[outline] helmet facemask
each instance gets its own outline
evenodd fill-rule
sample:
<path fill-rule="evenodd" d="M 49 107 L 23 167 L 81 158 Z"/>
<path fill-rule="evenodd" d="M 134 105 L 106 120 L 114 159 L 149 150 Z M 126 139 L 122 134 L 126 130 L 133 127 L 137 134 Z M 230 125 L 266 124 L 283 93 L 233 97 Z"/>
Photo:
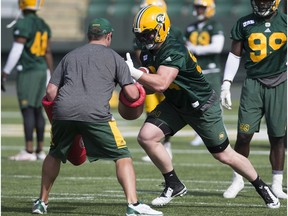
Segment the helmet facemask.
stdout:
<path fill-rule="evenodd" d="M 146 49 L 150 50 L 154 48 L 155 48 L 156 44 L 155 39 L 157 35 L 157 30 L 155 29 L 147 29 L 140 33 L 136 32 L 135 33 L 136 38 L 140 43 L 141 45 L 146 47 Z"/>
<path fill-rule="evenodd" d="M 251 0 L 251 4 L 253 9 L 254 14 L 255 14 L 261 17 L 265 17 L 272 14 L 273 13 L 277 10 L 276 1 L 277 0 Z"/>
<path fill-rule="evenodd" d="M 202 20 L 208 19 L 214 16 L 215 14 L 215 5 L 214 0 L 194 0 L 193 7 L 194 5 L 193 15 L 196 16 L 198 21 L 204 21 Z M 203 12 L 201 14 L 197 14 L 199 13 L 197 11 Z"/>
<path fill-rule="evenodd" d="M 205 13 L 205 12 L 207 8 L 207 7 L 200 5 L 194 5 L 195 10 L 194 13 L 197 18 L 198 21 L 202 21 L 206 18 Z M 199 15 L 197 11 L 200 10 L 202 10 L 200 9 L 204 10 L 204 13 L 200 14 Z"/>

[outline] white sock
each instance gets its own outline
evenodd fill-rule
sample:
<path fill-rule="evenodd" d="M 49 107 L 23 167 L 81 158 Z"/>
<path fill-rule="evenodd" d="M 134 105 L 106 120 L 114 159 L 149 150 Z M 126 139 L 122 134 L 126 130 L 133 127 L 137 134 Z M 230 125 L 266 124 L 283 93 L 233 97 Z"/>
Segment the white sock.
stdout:
<path fill-rule="evenodd" d="M 273 174 L 272 177 L 272 187 L 273 185 L 276 186 L 277 184 L 278 188 L 280 186 L 282 190 L 283 175 L 284 174 Z"/>
<path fill-rule="evenodd" d="M 237 172 L 233 171 L 233 181 L 237 179 L 239 181 L 243 181 L 243 177 L 239 174 Z"/>

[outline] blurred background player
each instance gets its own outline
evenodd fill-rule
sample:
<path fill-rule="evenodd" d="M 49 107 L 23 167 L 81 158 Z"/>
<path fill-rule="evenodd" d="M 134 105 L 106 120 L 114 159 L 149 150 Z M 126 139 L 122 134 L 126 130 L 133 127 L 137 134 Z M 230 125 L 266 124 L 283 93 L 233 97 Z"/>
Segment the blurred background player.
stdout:
<path fill-rule="evenodd" d="M 15 25 L 13 28 L 13 33 L 14 41 L 8 57 L 8 59 L 2 71 L 1 78 L 1 87 L 2 91 L 5 91 L 5 82 L 6 78 L 11 72 L 16 65 L 17 72 L 17 95 L 20 109 L 22 114 L 23 120 L 25 139 L 25 149 L 16 155 L 10 157 L 10 159 L 19 161 L 24 160 L 33 161 L 39 159 L 43 160 L 46 155 L 43 150 L 44 135 L 45 127 L 45 120 L 43 114 L 41 101 L 45 93 L 47 78 L 47 70 L 48 68 L 51 72 L 53 68 L 53 60 L 50 48 L 50 42 L 51 32 L 50 28 L 46 22 L 35 13 L 43 6 L 44 0 L 19 0 L 19 7 L 22 12 L 23 17 L 18 18 L 10 24 Z M 34 152 L 33 143 L 33 133 L 34 129 L 36 130 L 37 140 L 37 146 Z"/>
<path fill-rule="evenodd" d="M 153 111 L 155 108 L 165 97 L 163 94 L 159 93 L 154 93 L 152 94 L 148 94 L 146 95 L 145 104 L 145 109 L 147 114 Z M 152 5 L 157 6 L 163 8 L 167 13 L 167 5 L 165 1 L 163 0 L 143 0 L 140 5 L 140 9 L 145 7 L 149 5 Z M 184 44 L 185 43 L 185 39 L 183 34 L 180 29 L 174 26 L 171 26 L 170 29 L 169 34 L 173 34 L 180 42 Z M 141 51 L 141 47 L 142 45 L 138 42 L 136 38 L 135 37 L 134 46 L 134 50 L 136 57 L 136 61 L 139 67 L 140 66 L 141 66 L 140 60 L 139 59 Z M 173 154 L 172 156 L 172 151 L 170 139 L 170 136 L 166 136 L 162 142 L 169 155 L 172 160 Z M 147 154 L 146 156 L 142 157 L 142 160 L 146 162 L 151 162 L 151 160 Z M 156 71 L 155 71 L 151 71 L 149 72 L 156 73 Z"/>
<path fill-rule="evenodd" d="M 287 15 L 278 10 L 279 0 L 251 0 L 252 13 L 239 19 L 231 30 L 232 46 L 226 62 L 224 73 L 223 83 L 221 89 L 221 103 L 226 109 L 231 109 L 231 97 L 230 86 L 237 72 L 240 62 L 242 54 L 244 53 L 246 60 L 245 66 L 247 74 L 242 89 L 238 114 L 238 131 L 237 138 L 234 149 L 241 154 L 248 158 L 250 151 L 250 143 L 255 132 L 259 132 L 261 119 L 264 115 L 270 144 L 270 155 L 269 157 L 272 168 L 272 190 L 278 198 L 287 199 L 287 195 L 282 188 L 283 174 L 284 170 L 287 117 L 287 34 Z M 244 187 L 243 177 L 234 171 L 232 183 L 228 189 L 222 194 L 226 198 L 235 198 Z"/>
<path fill-rule="evenodd" d="M 198 64 L 202 67 L 202 73 L 204 74 L 206 79 L 214 90 L 215 90 L 218 96 L 220 96 L 221 81 L 222 73 L 221 75 L 220 58 L 220 53 L 222 52 L 224 45 L 224 39 L 223 26 L 213 18 L 215 14 L 215 5 L 214 0 L 195 0 L 193 5 L 194 9 L 193 13 L 196 17 L 197 21 L 187 26 L 185 34 L 186 40 L 186 45 L 189 50 L 194 54 L 197 59 Z M 203 144 L 202 139 L 196 133 L 196 137 L 191 141 L 190 145 L 197 146 Z"/>

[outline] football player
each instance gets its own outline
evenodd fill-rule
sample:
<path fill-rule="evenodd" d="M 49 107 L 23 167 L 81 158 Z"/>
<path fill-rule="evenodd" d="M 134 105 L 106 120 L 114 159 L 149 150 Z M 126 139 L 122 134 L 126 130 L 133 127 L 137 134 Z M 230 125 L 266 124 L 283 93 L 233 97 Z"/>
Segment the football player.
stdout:
<path fill-rule="evenodd" d="M 144 73 L 140 70 L 135 68 L 128 52 L 126 56 L 126 62 L 129 67 L 131 75 L 146 88 L 156 92 L 160 92 L 165 95 L 165 99 L 149 114 L 140 130 L 138 137 L 139 143 L 160 171 L 165 179 L 165 187 L 162 193 L 152 201 L 152 205 L 161 206 L 168 204 L 174 198 L 178 196 L 182 196 L 187 192 L 187 188 L 179 179 L 173 167 L 172 161 L 167 152 L 160 141 L 166 136 L 172 136 L 187 125 L 191 126 L 202 138 L 207 148 L 214 158 L 236 170 L 248 179 L 265 202 L 268 208 L 279 208 L 280 204 L 279 199 L 274 195 L 269 187 L 261 180 L 256 171 L 248 159 L 231 148 L 223 122 L 222 117 L 222 113 L 219 100 L 215 92 L 210 85 L 205 79 L 194 55 L 172 35 L 168 34 L 170 27 L 170 20 L 168 14 L 160 7 L 150 5 L 141 9 L 134 18 L 133 27 L 133 31 L 138 40 L 146 47 L 141 51 L 140 59 L 143 66 L 157 73 Z"/>
<path fill-rule="evenodd" d="M 152 94 L 147 94 L 146 96 L 145 105 L 145 109 L 147 114 L 153 111 L 156 106 L 163 100 L 164 100 L 164 95 L 161 93 L 156 93 Z M 167 5 L 164 0 L 143 0 L 140 5 L 140 8 L 147 7 L 145 6 L 151 5 L 158 6 L 162 8 L 167 12 Z M 176 27 L 171 25 L 170 29 L 169 34 L 173 34 L 181 43 L 185 43 L 184 36 L 180 30 Z M 162 142 L 164 146 L 171 158 L 173 157 L 172 152 L 170 138 L 170 136 L 166 136 Z M 141 48 L 141 43 L 135 41 L 135 48 L 134 48 L 137 59 L 139 61 L 140 52 Z M 142 160 L 146 162 L 151 162 L 151 159 L 147 155 L 143 157 L 142 156 Z"/>
<path fill-rule="evenodd" d="M 218 55 L 222 52 L 224 45 L 224 37 L 223 28 L 222 24 L 214 19 L 213 18 L 215 14 L 215 5 L 214 0 L 194 0 L 194 9 L 193 13 L 196 17 L 197 21 L 187 26 L 185 35 L 186 39 L 186 45 L 189 50 L 194 54 L 197 59 L 198 64 L 202 67 L 202 73 L 204 74 L 206 79 L 219 96 L 220 96 L 221 81 L 222 73 L 221 75 L 220 59 L 220 55 Z M 203 144 L 202 140 L 197 134 L 193 141 L 191 141 L 190 145 L 197 146 Z"/>
<path fill-rule="evenodd" d="M 242 54 L 244 55 L 246 60 L 245 65 L 247 76 L 243 84 L 238 115 L 238 131 L 236 143 L 234 149 L 241 154 L 248 158 L 250 151 L 250 143 L 255 132 L 259 132 L 261 118 L 265 118 L 270 145 L 270 155 L 269 157 L 272 168 L 272 189 L 278 198 L 287 199 L 287 195 L 283 190 L 282 186 L 284 167 L 287 118 L 287 15 L 278 10 L 279 0 L 251 0 L 253 13 L 239 19 L 233 27 L 231 31 L 232 45 L 225 66 L 223 83 L 221 89 L 221 103 L 226 109 L 231 109 L 231 96 L 230 87 L 237 72 Z M 222 194 L 226 198 L 235 198 L 240 191 L 244 188 L 244 182 L 242 176 L 235 170 L 233 174 L 232 185 Z"/>
<path fill-rule="evenodd" d="M 5 91 L 5 87 L 4 83 L 7 77 L 12 71 L 15 66 L 17 70 L 17 93 L 19 105 L 23 118 L 25 138 L 25 149 L 18 154 L 9 158 L 16 161 L 26 160 L 33 161 L 39 159 L 43 160 L 46 155 L 43 150 L 44 133 L 45 125 L 45 120 L 43 114 L 41 101 L 45 93 L 48 68 L 51 72 L 53 68 L 53 60 L 50 45 L 51 30 L 46 22 L 35 13 L 43 6 L 44 0 L 19 0 L 19 7 L 22 12 L 23 16 L 14 22 L 12 22 L 10 26 L 14 25 L 13 33 L 14 41 L 8 57 L 8 59 L 2 71 L 1 76 L 2 81 L 1 86 L 2 91 Z M 37 136 L 37 146 L 35 150 L 33 147 L 33 132 L 35 128 Z"/>

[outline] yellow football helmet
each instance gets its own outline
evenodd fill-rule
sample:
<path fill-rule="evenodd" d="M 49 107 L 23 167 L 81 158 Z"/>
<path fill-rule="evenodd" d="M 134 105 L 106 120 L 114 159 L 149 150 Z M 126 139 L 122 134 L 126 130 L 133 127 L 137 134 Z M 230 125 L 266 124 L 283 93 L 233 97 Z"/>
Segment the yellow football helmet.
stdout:
<path fill-rule="evenodd" d="M 167 6 L 164 0 L 143 0 L 140 5 L 140 8 L 147 7 L 145 6 L 151 5 L 158 6 L 162 8 L 166 11 L 167 11 Z"/>
<path fill-rule="evenodd" d="M 257 16 L 265 17 L 275 12 L 278 8 L 280 1 L 281 0 L 251 0 L 251 4 L 253 9 L 254 14 L 259 15 Z"/>
<path fill-rule="evenodd" d="M 18 0 L 19 8 L 22 10 L 28 9 L 31 10 L 38 10 L 43 6 L 44 2 L 44 0 Z"/>
<path fill-rule="evenodd" d="M 209 18 L 215 15 L 215 5 L 214 0 L 194 0 L 194 7 L 206 7 L 205 13 L 203 15 L 199 15 L 198 17 L 197 13 L 196 13 L 198 20 L 203 20 L 205 18 Z"/>
<path fill-rule="evenodd" d="M 135 35 L 137 40 L 148 49 L 154 49 L 157 44 L 163 42 L 166 38 L 168 34 L 170 27 L 170 20 L 166 11 L 162 8 L 157 6 L 149 5 L 139 10 L 134 19 L 133 26 L 133 32 Z"/>

